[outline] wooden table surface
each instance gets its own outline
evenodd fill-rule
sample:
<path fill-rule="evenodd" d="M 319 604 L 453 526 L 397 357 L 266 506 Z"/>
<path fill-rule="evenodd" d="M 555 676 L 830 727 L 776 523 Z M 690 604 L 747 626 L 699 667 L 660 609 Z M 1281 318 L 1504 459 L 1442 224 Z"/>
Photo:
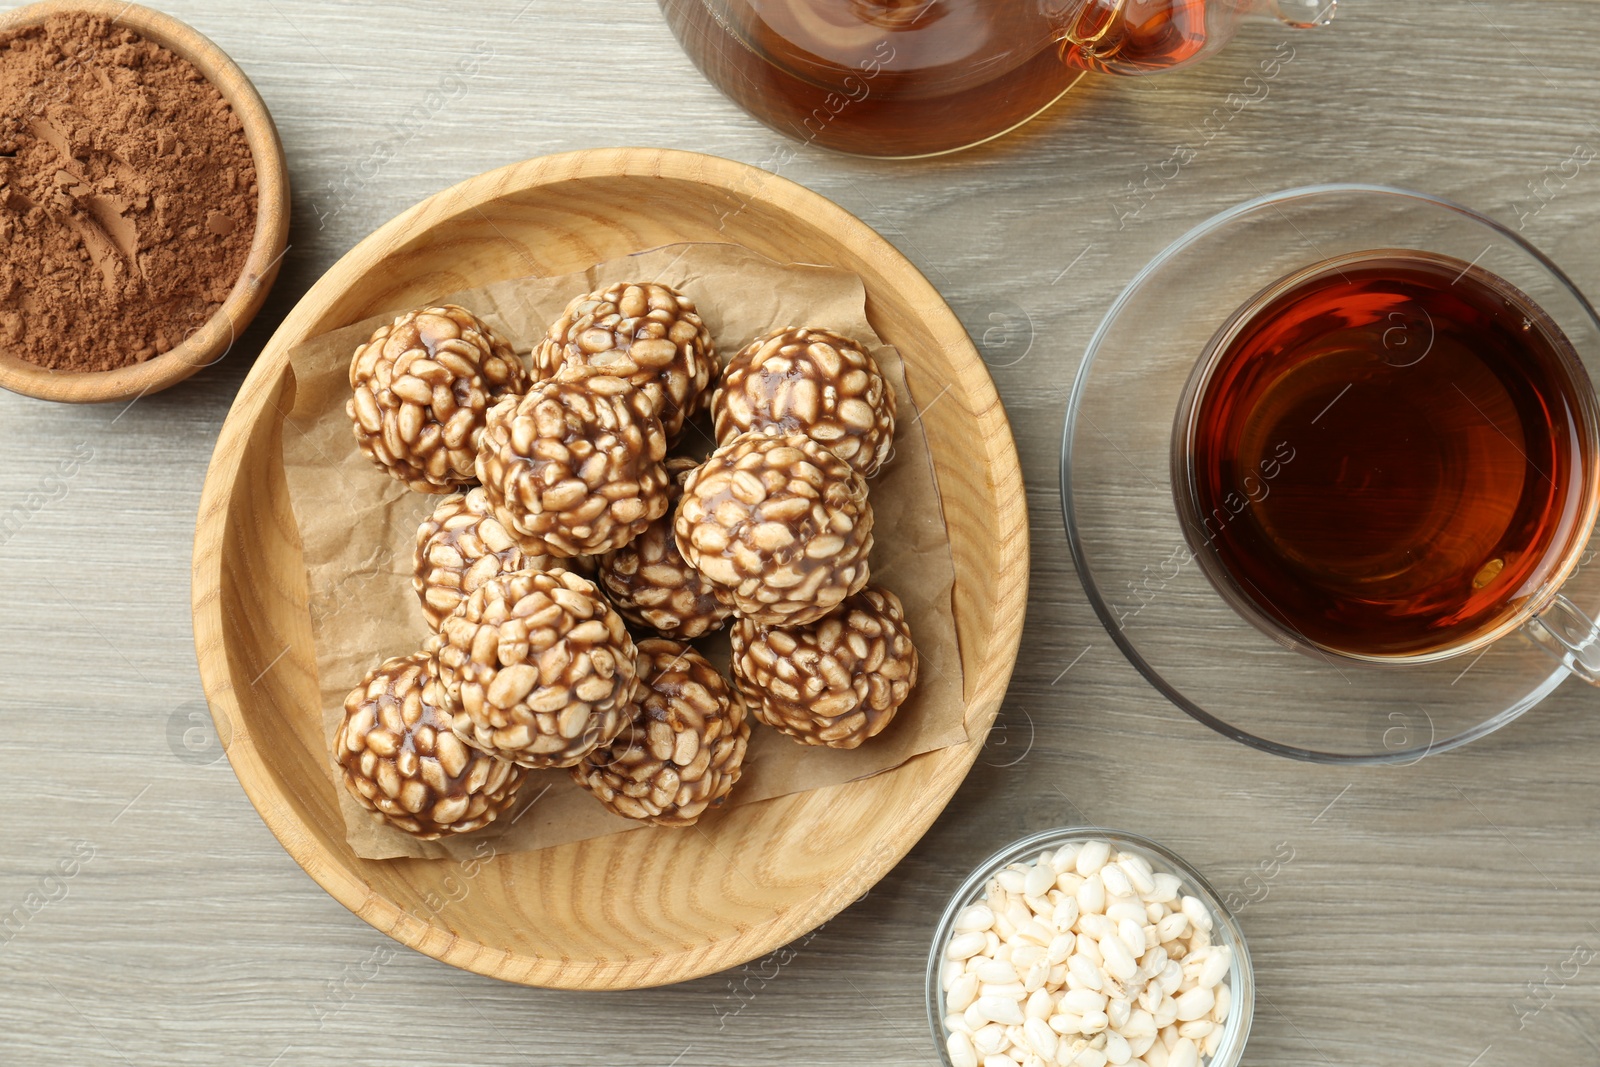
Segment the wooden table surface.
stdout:
<path fill-rule="evenodd" d="M 1469 747 L 1401 768 L 1313 767 L 1266 756 L 1216 736 L 1169 705 L 1123 661 L 1089 610 L 1066 551 L 1055 484 L 1069 380 L 1098 317 L 1143 263 L 1193 223 L 1260 190 L 1330 180 L 1388 182 L 1443 194 L 1520 225 L 1583 287 L 1600 294 L 1600 168 L 1545 182 L 1600 144 L 1599 4 L 1574 0 L 1346 0 L 1335 28 L 1293 38 L 1294 60 L 1133 218 L 1129 193 L 1291 32 L 1263 22 L 1203 70 L 1139 82 L 1092 79 L 1028 130 L 988 148 L 929 163 L 873 163 L 802 148 L 782 173 L 834 199 L 891 238 L 936 284 L 982 344 L 1014 426 L 1029 489 L 1034 551 L 1029 623 L 1000 727 L 948 811 L 912 854 L 870 894 L 794 948 L 793 957 L 639 994 L 578 994 L 519 988 L 460 972 L 397 946 L 338 906 L 289 859 L 246 801 L 208 726 L 194 661 L 188 595 L 191 534 L 207 458 L 233 395 L 274 324 L 326 268 L 365 234 L 419 198 L 484 169 L 547 152 L 611 144 L 687 147 L 760 164 L 785 144 L 702 81 L 647 0 L 476 0 L 472 3 L 169 0 L 164 5 L 225 47 L 255 80 L 281 128 L 295 189 L 292 247 L 265 313 L 225 363 L 131 407 L 68 408 L 0 395 L 0 516 L 21 507 L 27 521 L 0 542 L 0 773 L 22 806 L 3 817 L 0 914 L 24 915 L 0 932 L 0 1064 L 790 1064 L 933 1063 L 921 987 L 929 932 L 951 889 L 984 854 L 1023 832 L 1087 820 L 1156 836 L 1251 904 L 1243 913 L 1261 995 L 1246 1064 L 1600 1065 L 1600 717 L 1594 692 L 1573 684 L 1513 725 Z M 435 108 L 428 96 L 468 53 L 484 57 L 462 93 Z M 1268 881 L 1245 881 L 1263 860 L 1291 855 Z M 395 156 L 374 167 L 374 146 L 388 141 Z"/>

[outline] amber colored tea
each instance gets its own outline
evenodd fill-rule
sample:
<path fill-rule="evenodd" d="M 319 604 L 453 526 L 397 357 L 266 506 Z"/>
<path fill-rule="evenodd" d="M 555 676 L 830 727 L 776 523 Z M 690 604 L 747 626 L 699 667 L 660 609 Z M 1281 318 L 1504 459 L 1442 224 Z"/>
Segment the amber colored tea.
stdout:
<path fill-rule="evenodd" d="M 1218 587 L 1288 636 L 1334 652 L 1366 657 L 1410 657 L 1464 650 L 1518 622 L 1521 611 L 1565 574 L 1594 521 L 1594 394 L 1585 371 L 1561 330 L 1517 288 L 1482 269 L 1448 257 L 1405 251 L 1377 251 L 1320 264 L 1267 290 L 1225 327 L 1190 387 L 1175 455 L 1179 505 L 1191 543 Z"/>

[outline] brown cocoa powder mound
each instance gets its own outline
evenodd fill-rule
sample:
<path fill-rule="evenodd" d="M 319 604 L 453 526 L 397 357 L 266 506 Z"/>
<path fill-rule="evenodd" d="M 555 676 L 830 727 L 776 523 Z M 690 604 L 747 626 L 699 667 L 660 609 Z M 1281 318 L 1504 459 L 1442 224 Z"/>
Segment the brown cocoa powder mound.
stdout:
<path fill-rule="evenodd" d="M 0 345 L 8 353 L 46 368 L 73 371 L 105 370 L 144 361 L 181 343 L 217 311 L 244 267 L 256 224 L 257 176 L 241 123 L 219 92 L 192 63 L 105 18 L 76 14 L 52 17 L 42 25 L 0 34 Z"/>

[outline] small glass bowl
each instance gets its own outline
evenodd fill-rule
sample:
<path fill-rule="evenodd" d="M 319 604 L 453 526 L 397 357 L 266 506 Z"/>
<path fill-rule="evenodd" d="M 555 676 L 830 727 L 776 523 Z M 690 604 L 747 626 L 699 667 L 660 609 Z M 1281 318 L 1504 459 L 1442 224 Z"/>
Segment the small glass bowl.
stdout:
<path fill-rule="evenodd" d="M 946 1046 L 949 1032 L 945 1026 L 944 993 L 941 973 L 957 914 L 967 906 L 982 899 L 988 881 L 1011 863 L 1031 861 L 1044 851 L 1093 840 L 1107 840 L 1118 850 L 1142 855 L 1156 872 L 1170 872 L 1182 881 L 1182 893 L 1196 897 L 1206 905 L 1214 920 L 1213 943 L 1229 947 L 1233 961 L 1227 978 L 1232 1002 L 1222 1038 L 1213 1057 L 1201 1058 L 1201 1067 L 1235 1067 L 1240 1061 L 1250 1032 L 1255 1000 L 1253 969 L 1243 933 L 1236 919 L 1210 884 L 1187 862 L 1158 843 L 1132 833 L 1096 827 L 1072 827 L 1042 831 L 1014 841 L 978 865 L 952 897 L 937 925 L 928 959 L 926 979 L 926 1001 L 929 1022 L 939 1063 L 946 1067 L 952 1067 Z"/>

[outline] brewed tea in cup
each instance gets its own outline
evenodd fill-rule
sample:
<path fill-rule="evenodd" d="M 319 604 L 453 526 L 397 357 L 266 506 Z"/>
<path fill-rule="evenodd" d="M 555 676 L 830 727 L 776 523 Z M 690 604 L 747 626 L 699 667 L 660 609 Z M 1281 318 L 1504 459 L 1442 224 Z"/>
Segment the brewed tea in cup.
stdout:
<path fill-rule="evenodd" d="M 1426 662 L 1473 651 L 1516 629 L 1554 600 L 1592 532 L 1599 504 L 1596 394 L 1580 359 L 1555 322 L 1518 288 L 1477 265 L 1421 250 L 1377 249 L 1318 262 L 1267 287 L 1227 320 L 1199 361 L 1180 402 L 1173 444 L 1173 485 L 1184 534 L 1212 584 L 1249 621 L 1289 646 L 1375 662 Z"/>

